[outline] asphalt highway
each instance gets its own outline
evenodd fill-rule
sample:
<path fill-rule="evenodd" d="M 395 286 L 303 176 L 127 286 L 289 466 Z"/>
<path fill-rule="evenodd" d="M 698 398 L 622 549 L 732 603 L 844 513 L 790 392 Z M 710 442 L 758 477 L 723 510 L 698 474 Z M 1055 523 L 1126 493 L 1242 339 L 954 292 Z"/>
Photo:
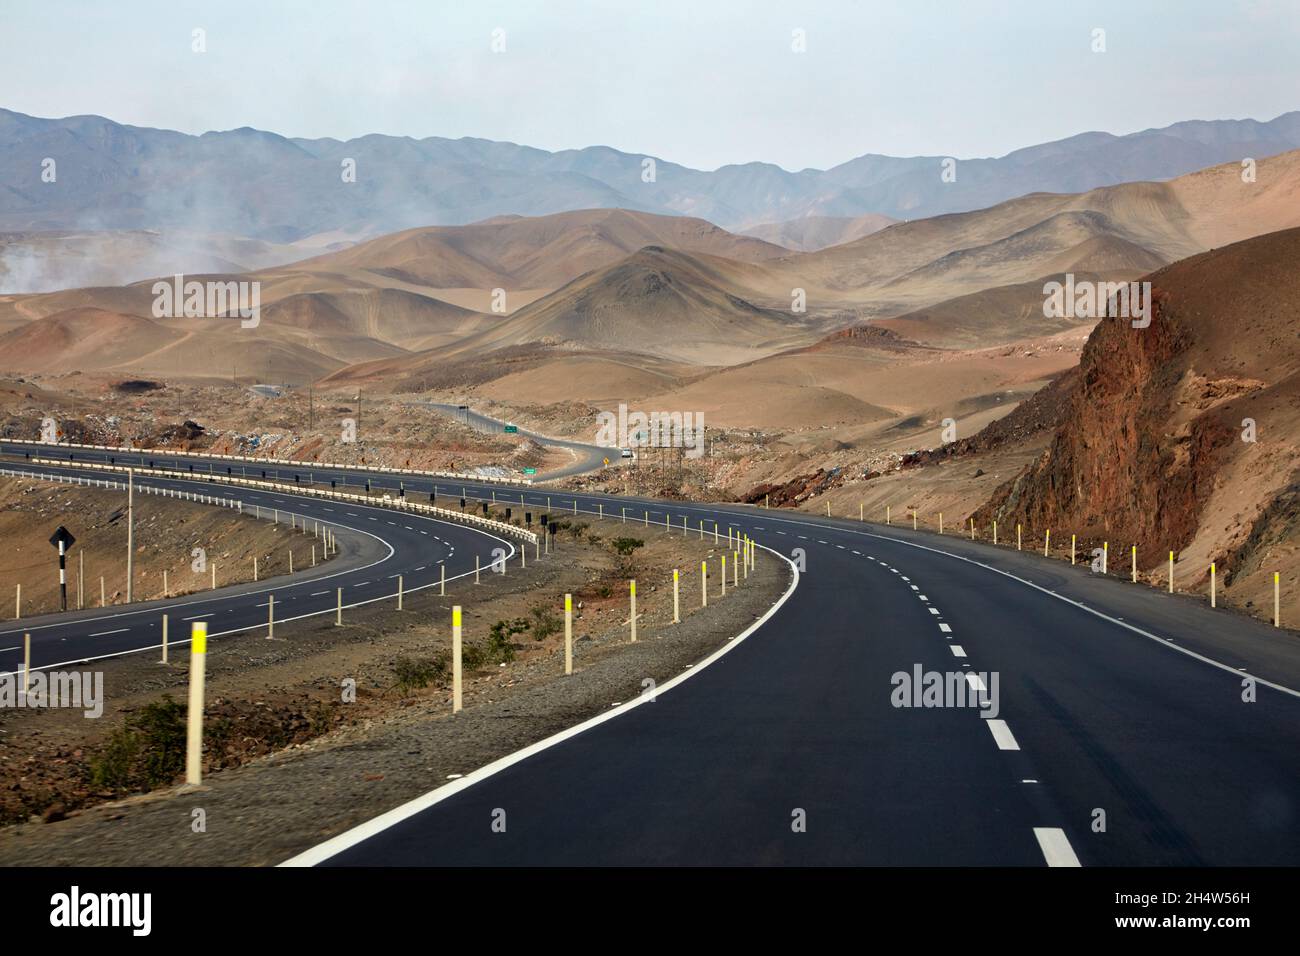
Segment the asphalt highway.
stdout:
<path fill-rule="evenodd" d="M 32 667 L 50 668 L 155 648 L 161 645 L 161 614 L 169 613 L 169 641 L 182 645 L 188 638 L 190 621 L 205 620 L 212 638 L 243 630 L 267 629 L 272 595 L 278 625 L 300 616 L 335 612 L 340 587 L 345 607 L 395 598 L 399 575 L 405 592 L 438 585 L 444 570 L 448 581 L 473 574 L 476 555 L 485 570 L 504 553 L 507 563 L 516 556 L 520 541 L 458 523 L 393 509 L 250 488 L 156 477 L 141 473 L 136 485 L 219 495 L 244 501 L 245 515 L 231 520 L 253 520 L 254 507 L 261 508 L 262 520 L 294 521 L 333 528 L 340 552 L 330 560 L 308 568 L 309 539 L 295 545 L 300 567 L 296 573 L 189 595 L 166 601 L 139 602 L 0 622 L 0 674 L 22 668 L 24 633 L 32 634 Z M 7 461 L 4 467 L 39 474 L 87 475 L 86 471 Z M 97 598 L 96 589 L 86 582 L 87 603 Z M 148 508 L 151 497 L 138 495 L 137 508 Z"/>
<path fill-rule="evenodd" d="M 612 717 L 454 783 L 431 779 L 428 796 L 290 861 L 339 865 L 721 864 L 1044 865 L 1296 865 L 1300 860 L 1300 647 L 1295 634 L 1225 610 L 1008 548 L 876 524 L 728 505 L 677 503 L 393 475 L 377 482 L 410 493 L 499 497 L 535 509 L 571 510 L 639 520 L 740 528 L 769 549 L 759 559 L 803 565 L 789 597 L 747 638 L 651 701 L 628 701 Z M 950 691 L 945 706 L 899 706 L 900 686 L 917 673 L 941 675 Z M 953 697 L 962 687 L 984 689 L 983 704 Z M 0 452 L 21 457 L 33 447 L 0 443 Z M 334 479 L 363 484 L 367 475 L 341 470 Z M 67 456 L 64 448 L 39 450 L 42 457 Z M 267 475 L 292 481 L 291 467 Z M 108 454 L 76 450 L 79 461 Z"/>

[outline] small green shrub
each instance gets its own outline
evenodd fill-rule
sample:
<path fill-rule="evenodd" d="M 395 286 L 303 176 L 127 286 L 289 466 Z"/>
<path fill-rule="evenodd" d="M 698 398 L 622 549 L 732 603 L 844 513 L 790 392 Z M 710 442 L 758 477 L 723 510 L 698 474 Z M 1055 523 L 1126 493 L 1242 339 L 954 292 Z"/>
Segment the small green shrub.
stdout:
<path fill-rule="evenodd" d="M 403 695 L 445 680 L 449 674 L 450 655 L 444 652 L 432 658 L 414 658 L 402 657 L 397 659 L 394 664 L 395 686 Z"/>
<path fill-rule="evenodd" d="M 621 537 L 612 540 L 611 545 L 617 554 L 624 557 L 629 557 L 638 549 L 644 547 L 644 540 L 627 537 Z"/>
<path fill-rule="evenodd" d="M 145 791 L 172 783 L 184 770 L 186 747 L 186 706 L 165 694 L 161 700 L 148 703 L 125 720 L 123 724 L 110 735 L 105 745 L 89 761 L 90 784 L 97 789 L 119 792 L 138 790 Z"/>
<path fill-rule="evenodd" d="M 533 620 L 532 633 L 535 640 L 540 641 L 552 635 L 560 632 L 563 628 L 563 623 L 561 618 L 545 605 L 539 605 L 532 609 Z"/>

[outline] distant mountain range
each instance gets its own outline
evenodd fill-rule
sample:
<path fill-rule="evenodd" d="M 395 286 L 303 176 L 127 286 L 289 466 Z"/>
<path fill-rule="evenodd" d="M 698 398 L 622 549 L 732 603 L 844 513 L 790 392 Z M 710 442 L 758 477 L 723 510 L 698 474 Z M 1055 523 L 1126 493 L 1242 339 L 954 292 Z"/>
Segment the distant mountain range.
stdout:
<path fill-rule="evenodd" d="M 1094 131 L 987 159 L 960 159 L 952 183 L 941 178 L 944 157 L 864 155 L 827 170 L 789 171 L 761 162 L 725 166 L 707 173 L 655 157 L 650 177 L 645 157 L 601 146 L 555 152 L 481 139 L 414 138 L 373 134 L 350 140 L 290 138 L 250 128 L 196 135 L 124 125 L 96 115 L 47 120 L 0 109 L 0 231 L 151 230 L 243 237 L 269 243 L 350 241 L 420 226 L 465 224 L 503 215 L 538 216 L 579 209 L 614 208 L 698 217 L 734 231 L 809 217 L 911 219 L 984 208 L 1034 191 L 1076 193 L 1123 182 L 1169 179 L 1214 164 L 1272 155 L 1300 147 L 1300 111 L 1268 120 L 1191 121 L 1122 136 Z M 53 183 L 41 179 L 45 159 L 55 160 Z M 355 161 L 355 182 L 343 182 L 344 163 Z M 758 234 L 776 242 L 788 228 Z M 797 249 L 819 246 L 798 240 Z"/>
<path fill-rule="evenodd" d="M 154 315 L 153 282 L 0 297 L 0 369 L 22 374 L 72 369 L 143 375 L 254 375 L 267 382 L 365 383 L 405 389 L 493 384 L 562 400 L 589 400 L 633 377 L 647 389 L 706 379 L 718 366 L 752 367 L 862 321 L 928 347 L 981 348 L 1070 331 L 1088 318 L 1060 320 L 1043 315 L 1043 282 L 1069 272 L 1083 278 L 1132 279 L 1182 258 L 1262 233 L 1300 227 L 1300 149 L 1260 161 L 1255 182 L 1244 182 L 1235 161 L 1160 183 L 1127 183 L 1076 194 L 1034 194 L 968 213 L 895 223 L 856 240 L 802 254 L 689 217 L 601 209 L 406 230 L 294 263 L 243 274 L 260 283 L 261 321 L 253 333 L 216 318 L 162 318 Z M 857 340 L 840 343 L 856 361 L 866 354 Z"/>

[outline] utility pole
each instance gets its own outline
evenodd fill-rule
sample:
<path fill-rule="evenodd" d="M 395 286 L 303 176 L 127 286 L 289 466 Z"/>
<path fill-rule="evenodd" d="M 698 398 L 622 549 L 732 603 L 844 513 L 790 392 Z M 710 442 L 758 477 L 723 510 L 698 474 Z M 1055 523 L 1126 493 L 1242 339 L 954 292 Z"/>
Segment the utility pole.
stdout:
<path fill-rule="evenodd" d="M 312 385 L 309 383 L 309 430 L 312 430 L 314 426 L 314 399 Z"/>
<path fill-rule="evenodd" d="M 133 601 L 133 475 L 134 469 L 128 468 L 128 509 L 127 513 L 128 521 L 127 562 L 127 594 L 126 599 L 128 604 Z"/>

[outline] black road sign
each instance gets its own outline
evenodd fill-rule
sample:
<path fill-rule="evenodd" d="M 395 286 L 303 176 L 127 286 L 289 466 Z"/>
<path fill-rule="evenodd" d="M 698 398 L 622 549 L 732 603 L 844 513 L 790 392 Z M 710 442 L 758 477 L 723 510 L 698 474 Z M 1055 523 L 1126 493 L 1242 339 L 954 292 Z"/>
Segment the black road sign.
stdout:
<path fill-rule="evenodd" d="M 60 598 L 61 610 L 67 611 L 66 578 L 66 558 L 67 552 L 74 543 L 76 539 L 64 526 L 60 525 L 49 539 L 51 544 L 58 549 Z"/>

